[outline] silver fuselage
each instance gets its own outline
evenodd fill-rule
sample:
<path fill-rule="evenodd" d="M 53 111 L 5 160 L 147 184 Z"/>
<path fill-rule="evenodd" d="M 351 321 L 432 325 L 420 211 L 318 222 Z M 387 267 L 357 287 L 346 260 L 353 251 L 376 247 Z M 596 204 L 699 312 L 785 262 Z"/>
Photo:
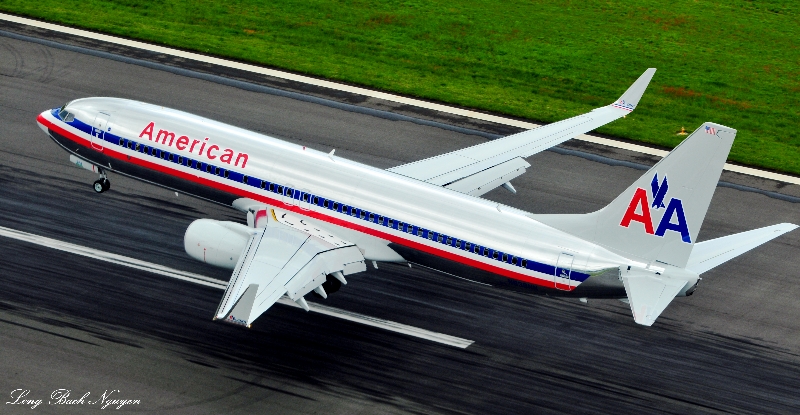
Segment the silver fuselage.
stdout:
<path fill-rule="evenodd" d="M 364 248 L 366 260 L 416 262 L 466 279 L 529 292 L 586 297 L 625 298 L 624 288 L 618 277 L 618 267 L 637 263 L 597 245 L 545 225 L 529 217 L 529 213 L 301 146 L 180 111 L 128 100 L 112 98 L 88 98 L 72 101 L 64 109 L 75 116 L 73 120 L 62 120 L 57 109 L 43 112 L 37 120 L 49 136 L 71 153 L 105 169 L 230 206 L 235 199 L 247 198 L 306 216 Z M 389 247 L 392 251 L 371 248 L 377 246 Z"/>

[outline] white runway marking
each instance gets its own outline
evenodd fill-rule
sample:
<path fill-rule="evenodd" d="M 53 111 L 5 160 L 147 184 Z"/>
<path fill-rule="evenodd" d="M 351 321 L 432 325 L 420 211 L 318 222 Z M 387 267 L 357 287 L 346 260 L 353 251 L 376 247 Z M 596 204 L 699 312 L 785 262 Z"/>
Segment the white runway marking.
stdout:
<path fill-rule="evenodd" d="M 87 257 L 115 264 L 150 272 L 164 276 L 223 290 L 227 287 L 227 282 L 192 273 L 179 270 L 120 255 L 106 252 L 46 237 L 4 227 L 0 227 L 0 235 L 5 237 Z M 399 323 L 314 303 L 309 303 L 310 311 L 341 319 L 423 339 L 463 349 L 471 345 L 474 341 L 431 331 Z M 283 296 L 277 303 L 300 308 L 295 302 Z"/>
<path fill-rule="evenodd" d="M 351 86 L 305 76 L 227 60 L 219 58 L 112 36 L 0 13 L 0 19 L 12 22 L 119 45 L 127 46 L 163 54 L 250 72 L 356 94 L 428 109 L 531 130 L 541 125 L 483 113 L 476 111 L 452 107 L 359 87 Z M 584 141 L 646 154 L 663 157 L 669 152 L 640 145 L 632 144 L 590 135 L 581 135 L 574 138 Z M 800 185 L 800 178 L 726 163 L 724 169 L 730 171 Z"/>

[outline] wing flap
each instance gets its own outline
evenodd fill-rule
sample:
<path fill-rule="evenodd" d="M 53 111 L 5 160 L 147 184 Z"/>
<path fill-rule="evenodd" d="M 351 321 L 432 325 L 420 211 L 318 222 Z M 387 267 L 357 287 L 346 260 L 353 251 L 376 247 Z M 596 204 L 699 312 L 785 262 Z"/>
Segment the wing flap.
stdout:
<path fill-rule="evenodd" d="M 363 256 L 355 245 L 329 234 L 321 235 L 334 243 L 325 240 L 279 222 L 265 228 L 255 229 L 236 268 L 214 318 L 235 324 L 248 326 L 276 302 L 285 294 L 292 300 L 303 302 L 302 297 L 325 282 L 328 274 L 339 272 L 347 274 L 366 270 Z"/>
<path fill-rule="evenodd" d="M 497 187 L 523 174 L 530 165 L 528 162 L 518 157 L 492 167 L 461 179 L 445 186 L 446 188 L 474 196 L 480 196 Z"/>

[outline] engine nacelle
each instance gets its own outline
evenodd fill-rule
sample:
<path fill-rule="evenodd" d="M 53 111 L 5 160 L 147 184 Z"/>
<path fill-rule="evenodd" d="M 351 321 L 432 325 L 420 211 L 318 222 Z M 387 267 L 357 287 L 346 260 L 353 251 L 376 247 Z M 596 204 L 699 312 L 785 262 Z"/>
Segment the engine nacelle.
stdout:
<path fill-rule="evenodd" d="M 198 219 L 191 223 L 187 229 L 184 238 L 185 251 L 193 258 L 212 265 L 233 270 L 249 239 L 253 230 L 242 224 L 225 221 L 218 221 L 210 219 Z"/>

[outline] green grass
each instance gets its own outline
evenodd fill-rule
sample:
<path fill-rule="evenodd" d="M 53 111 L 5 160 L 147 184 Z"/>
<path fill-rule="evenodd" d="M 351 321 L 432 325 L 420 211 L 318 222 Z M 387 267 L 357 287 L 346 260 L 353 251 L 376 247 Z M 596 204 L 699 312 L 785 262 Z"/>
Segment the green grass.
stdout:
<path fill-rule="evenodd" d="M 795 1 L 730 1 L 718 3 L 707 1 L 478 1 L 381 1 L 292 0 L 288 1 L 222 0 L 190 1 L 0 0 L 0 10 L 50 21 L 272 66 L 395 92 L 542 121 L 556 121 L 614 101 L 648 66 L 660 69 L 634 114 L 603 128 L 598 132 L 672 148 L 682 139 L 675 134 L 683 125 L 691 131 L 707 120 L 731 126 L 739 132 L 729 160 L 800 175 L 800 5 Z"/>

